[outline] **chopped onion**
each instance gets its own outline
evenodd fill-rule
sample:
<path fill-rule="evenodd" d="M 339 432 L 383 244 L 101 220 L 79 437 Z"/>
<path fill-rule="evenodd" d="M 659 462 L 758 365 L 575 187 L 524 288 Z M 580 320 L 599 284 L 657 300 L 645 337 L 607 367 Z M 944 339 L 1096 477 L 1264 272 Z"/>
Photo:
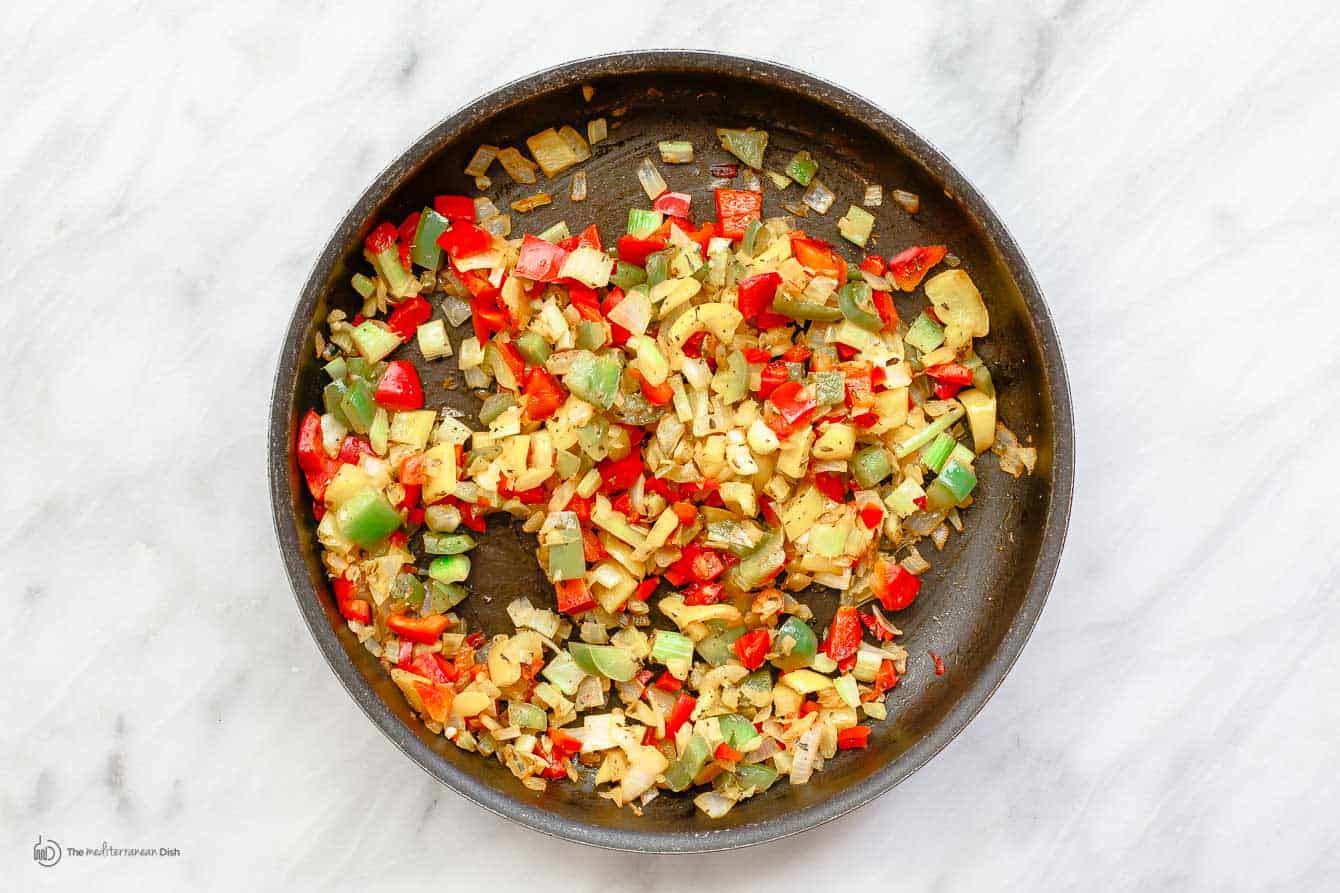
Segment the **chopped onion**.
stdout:
<path fill-rule="evenodd" d="M 667 184 L 650 158 L 644 158 L 637 169 L 638 180 L 649 199 L 654 200 L 667 190 Z"/>
<path fill-rule="evenodd" d="M 716 791 L 711 791 L 698 795 L 694 800 L 695 805 L 709 817 L 714 819 L 723 817 L 732 809 L 736 801 L 731 799 Z"/>
<path fill-rule="evenodd" d="M 587 197 L 588 188 L 587 175 L 586 171 L 578 171 L 573 176 L 570 192 L 570 200 L 575 203 L 584 201 Z"/>
<path fill-rule="evenodd" d="M 812 775 L 819 753 L 819 747 L 823 726 L 816 724 L 804 733 L 795 743 L 792 749 L 793 759 L 789 779 L 791 784 L 797 785 L 806 784 Z"/>
<path fill-rule="evenodd" d="M 570 252 L 560 270 L 560 278 L 572 278 L 591 288 L 602 288 L 608 285 L 610 276 L 613 271 L 614 261 L 609 255 L 586 246 L 581 246 Z M 645 327 L 640 331 L 645 331 Z"/>
<path fill-rule="evenodd" d="M 581 90 L 584 101 L 589 103 L 595 94 L 595 89 L 593 85 L 585 84 L 581 86 Z"/>
<path fill-rule="evenodd" d="M 835 201 L 836 195 L 824 185 L 819 179 L 815 178 L 811 183 L 802 197 L 803 203 L 817 213 L 826 214 Z"/>
<path fill-rule="evenodd" d="M 587 140 L 589 144 L 594 144 L 602 141 L 607 138 L 608 134 L 607 122 L 605 118 L 599 118 L 588 121 L 587 126 Z"/>
<path fill-rule="evenodd" d="M 639 289 L 627 292 L 625 298 L 609 311 L 607 316 L 610 321 L 637 335 L 643 334 L 647 329 L 651 319 L 652 309 L 650 299 L 644 290 Z"/>
<path fill-rule="evenodd" d="M 552 203 L 552 196 L 546 192 L 540 192 L 515 201 L 510 204 L 512 209 L 521 213 L 525 213 L 542 206 L 547 205 Z"/>
<path fill-rule="evenodd" d="M 475 220 L 480 221 L 484 221 L 500 213 L 500 212 L 488 196 L 478 196 L 473 199 Z"/>
<path fill-rule="evenodd" d="M 800 218 L 804 218 L 808 217 L 809 213 L 808 209 L 805 205 L 800 203 L 789 202 L 781 204 L 784 209 Z"/>
<path fill-rule="evenodd" d="M 482 220 L 478 226 L 494 235 L 505 238 L 510 235 L 512 227 L 510 215 L 502 214 L 496 214 L 486 219 Z"/>
<path fill-rule="evenodd" d="M 921 555 L 915 547 L 912 547 L 907 555 L 900 563 L 903 568 L 914 575 L 920 575 L 930 570 L 931 566 Z"/>
<path fill-rule="evenodd" d="M 589 159 L 592 153 L 587 142 L 578 131 L 569 125 L 563 125 L 559 130 L 559 135 L 567 144 L 579 162 Z"/>
<path fill-rule="evenodd" d="M 548 128 L 526 139 L 526 144 L 535 160 L 546 177 L 552 177 L 578 163 L 579 159 L 571 146 L 552 128 Z"/>
<path fill-rule="evenodd" d="M 910 214 L 916 214 L 920 209 L 920 201 L 919 196 L 911 192 L 899 189 L 895 189 L 892 193 L 893 200 L 905 211 Z"/>
<path fill-rule="evenodd" d="M 662 162 L 669 164 L 680 164 L 691 163 L 694 159 L 694 150 L 691 142 L 679 140 L 667 140 L 658 142 L 658 148 Z"/>
<path fill-rule="evenodd" d="M 513 147 L 508 147 L 499 151 L 498 158 L 504 169 L 515 182 L 525 185 L 534 185 L 537 181 L 535 173 L 537 166 Z"/>
<path fill-rule="evenodd" d="M 882 206 L 883 196 L 882 186 L 877 184 L 873 184 L 866 187 L 862 205 L 869 207 Z"/>
<path fill-rule="evenodd" d="M 746 167 L 740 175 L 740 187 L 748 191 L 758 192 L 762 192 L 762 183 L 758 175 L 752 168 Z"/>
<path fill-rule="evenodd" d="M 785 190 L 793 181 L 785 175 L 769 169 L 764 171 L 769 178 L 779 190 Z"/>
<path fill-rule="evenodd" d="M 477 190 L 484 191 L 491 187 L 493 181 L 487 176 L 482 175 L 475 177 L 474 182 Z"/>
<path fill-rule="evenodd" d="M 471 317 L 471 307 L 458 297 L 448 296 L 442 299 L 440 304 L 447 321 L 454 327 L 458 327 Z"/>
<path fill-rule="evenodd" d="M 478 148 L 465 168 L 464 173 L 469 176 L 476 177 L 484 175 L 494 160 L 499 154 L 499 147 L 482 143 Z"/>

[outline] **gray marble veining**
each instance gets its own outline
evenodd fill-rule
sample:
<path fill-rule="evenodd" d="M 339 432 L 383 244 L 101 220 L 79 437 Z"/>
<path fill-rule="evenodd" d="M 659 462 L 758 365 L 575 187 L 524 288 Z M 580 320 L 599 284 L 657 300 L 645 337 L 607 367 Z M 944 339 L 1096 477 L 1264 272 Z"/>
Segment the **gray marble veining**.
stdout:
<path fill-rule="evenodd" d="M 732 877 L 739 890 L 779 890 L 804 877 L 914 889 L 1324 889 L 1340 884 L 1337 754 L 1340 672 L 1335 455 L 1340 262 L 1340 19 L 1327 3 L 1178 3 L 634 4 L 517 4 L 513 17 L 461 2 L 334 9 L 320 4 L 14 3 L 0 13 L 0 192 L 9 215 L 0 237 L 0 351 L 9 387 L 0 476 L 4 700 L 0 704 L 0 859 L 8 889 L 213 888 L 533 889 L 537 878 L 562 876 L 565 889 L 683 890 L 687 871 Z M 1035 636 L 1001 691 L 960 738 L 903 786 L 856 814 L 782 844 L 688 861 L 585 851 L 512 826 L 433 785 L 368 724 L 325 667 L 294 610 L 271 537 L 264 472 L 264 425 L 275 352 L 294 297 L 327 233 L 377 171 L 441 116 L 495 85 L 565 59 L 621 48 L 689 45 L 762 56 L 808 69 L 874 99 L 939 145 L 987 195 L 1027 252 L 1052 306 L 1068 357 L 1078 422 L 1079 476 L 1067 555 Z M 38 834 L 74 846 L 177 846 L 180 857 L 76 859 L 43 869 L 31 857 Z"/>

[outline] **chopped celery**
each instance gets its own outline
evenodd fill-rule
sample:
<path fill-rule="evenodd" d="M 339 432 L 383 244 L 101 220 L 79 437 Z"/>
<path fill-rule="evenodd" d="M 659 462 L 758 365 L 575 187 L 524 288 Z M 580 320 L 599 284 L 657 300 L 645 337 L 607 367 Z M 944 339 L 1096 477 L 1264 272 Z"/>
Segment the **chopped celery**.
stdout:
<path fill-rule="evenodd" d="M 392 295 L 399 297 L 407 294 L 416 280 L 401 262 L 397 245 L 393 242 L 389 247 L 375 254 L 369 254 L 365 251 L 365 256 L 372 264 Z"/>
<path fill-rule="evenodd" d="M 375 320 L 365 320 L 353 329 L 351 335 L 355 346 L 363 358 L 369 362 L 376 362 L 382 360 L 399 346 L 401 342 L 400 336 L 389 328 L 385 323 Z"/>
<path fill-rule="evenodd" d="M 694 733 L 690 738 L 684 752 L 663 772 L 666 782 L 670 789 L 677 792 L 684 791 L 692 785 L 694 779 L 703 768 L 711 754 L 711 748 L 706 739 Z"/>
<path fill-rule="evenodd" d="M 641 267 L 622 261 L 618 261 L 616 268 L 610 279 L 611 284 L 625 291 L 637 285 L 647 281 L 646 271 Z"/>
<path fill-rule="evenodd" d="M 582 542 L 557 543 L 548 547 L 548 575 L 552 582 L 580 579 L 585 575 L 586 569 Z"/>
<path fill-rule="evenodd" d="M 470 559 L 462 554 L 453 554 L 439 557 L 433 560 L 429 567 L 429 576 L 433 579 L 443 583 L 457 583 L 465 580 L 468 576 L 471 565 Z"/>
<path fill-rule="evenodd" d="M 860 705 L 858 685 L 856 680 L 851 674 L 845 674 L 834 679 L 834 686 L 838 694 L 848 707 L 855 708 Z"/>
<path fill-rule="evenodd" d="M 466 552 L 474 548 L 477 544 L 473 537 L 465 533 L 451 534 L 436 533 L 431 531 L 424 534 L 423 539 L 424 551 L 429 554 L 436 555 L 454 555 Z"/>
<path fill-rule="evenodd" d="M 649 254 L 646 259 L 646 282 L 649 287 L 654 287 L 669 278 L 669 267 L 673 249 L 666 249 Z"/>
<path fill-rule="evenodd" d="M 863 489 L 870 489 L 893 473 L 889 452 L 880 446 L 870 446 L 861 450 L 853 456 L 850 463 L 854 480 Z"/>
<path fill-rule="evenodd" d="M 930 470 L 938 473 L 944 466 L 956 445 L 955 439 L 946 433 L 940 433 L 931 443 L 926 446 L 921 455 L 921 461 Z"/>
<path fill-rule="evenodd" d="M 919 510 L 916 499 L 925 497 L 925 492 L 917 482 L 911 478 L 905 478 L 884 500 L 886 506 L 900 518 L 907 518 Z"/>
<path fill-rule="evenodd" d="M 440 266 L 442 250 L 436 241 L 450 225 L 450 221 L 431 208 L 425 208 L 421 214 L 412 243 L 411 256 L 413 263 L 431 270 L 435 270 Z"/>
<path fill-rule="evenodd" d="M 375 454 L 379 456 L 385 456 L 387 452 L 390 425 L 389 416 L 384 408 L 377 407 L 371 424 L 368 431 L 369 442 Z"/>
<path fill-rule="evenodd" d="M 663 222 L 663 214 L 658 211 L 635 208 L 630 208 L 628 212 L 627 233 L 635 238 L 645 239 L 657 230 Z"/>
<path fill-rule="evenodd" d="M 544 365 L 551 353 L 550 347 L 543 337 L 534 332 L 527 331 L 518 337 L 514 342 L 518 350 L 531 365 L 540 366 Z"/>
<path fill-rule="evenodd" d="M 688 637 L 670 630 L 657 630 L 654 637 L 650 658 L 653 661 L 665 664 L 675 678 L 686 679 L 691 668 L 694 644 Z"/>
<path fill-rule="evenodd" d="M 460 510 L 456 505 L 444 504 L 431 505 L 425 508 L 425 523 L 429 530 L 436 532 L 454 532 L 459 526 L 462 519 Z"/>
<path fill-rule="evenodd" d="M 680 140 L 673 141 L 659 141 L 658 148 L 661 159 L 665 164 L 680 164 L 691 163 L 694 159 L 694 150 L 691 142 Z"/>
<path fill-rule="evenodd" d="M 957 405 L 928 425 L 898 444 L 894 450 L 895 457 L 901 459 L 924 446 L 941 433 L 946 431 L 963 415 L 964 411 L 961 405 Z"/>
<path fill-rule="evenodd" d="M 370 298 L 375 291 L 375 281 L 369 277 L 362 273 L 355 273 L 351 280 L 351 284 L 358 294 L 365 299 Z"/>
<path fill-rule="evenodd" d="M 852 204 L 845 215 L 837 224 L 840 234 L 849 241 L 861 247 L 865 246 L 871 234 L 875 220 L 874 216 L 862 208 Z"/>
<path fill-rule="evenodd" d="M 750 167 L 757 170 L 763 168 L 763 159 L 768 139 L 768 132 L 750 129 L 744 130 L 737 129 L 717 128 L 717 135 L 724 149 L 734 155 Z"/>
<path fill-rule="evenodd" d="M 801 150 L 793 156 L 783 172 L 793 180 L 803 186 L 808 186 L 818 169 L 819 163 L 810 154 L 807 150 Z"/>
<path fill-rule="evenodd" d="M 845 398 L 845 377 L 843 373 L 838 371 L 822 371 L 813 374 L 816 398 L 821 405 L 829 405 L 842 403 Z"/>
<path fill-rule="evenodd" d="M 953 506 L 960 504 L 969 495 L 976 485 L 976 477 L 970 466 L 965 465 L 957 460 L 950 460 L 927 489 L 927 508 L 939 511 L 944 511 Z"/>
<path fill-rule="evenodd" d="M 347 375 L 347 363 L 344 357 L 339 356 L 323 366 L 323 369 L 332 381 L 340 381 Z"/>
<path fill-rule="evenodd" d="M 923 311 L 911 325 L 904 339 L 906 343 L 912 346 L 923 353 L 928 353 L 944 343 L 944 329 Z"/>
<path fill-rule="evenodd" d="M 537 237 L 547 242 L 554 243 L 564 240 L 570 237 L 570 231 L 565 221 L 560 220 L 539 233 Z"/>

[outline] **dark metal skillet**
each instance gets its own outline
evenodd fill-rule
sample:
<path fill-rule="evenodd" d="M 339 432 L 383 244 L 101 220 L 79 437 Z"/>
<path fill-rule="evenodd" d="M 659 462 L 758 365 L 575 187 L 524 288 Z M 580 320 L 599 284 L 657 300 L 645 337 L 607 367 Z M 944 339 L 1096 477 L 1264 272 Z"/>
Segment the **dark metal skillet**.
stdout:
<path fill-rule="evenodd" d="M 283 343 L 273 392 L 269 440 L 269 469 L 276 533 L 298 606 L 333 671 L 370 719 L 430 775 L 482 806 L 531 828 L 581 843 L 643 852 L 702 852 L 750 845 L 805 831 L 871 801 L 917 770 L 961 731 L 995 690 L 1015 661 L 1041 611 L 1060 558 L 1070 508 L 1074 454 L 1070 397 L 1060 346 L 1041 292 L 1016 244 L 980 195 L 944 157 L 900 121 L 840 87 L 776 64 L 696 51 L 649 51 L 578 60 L 505 85 L 439 123 L 378 177 L 331 236 L 303 290 Z M 889 719 L 875 725 L 869 750 L 842 752 L 805 786 L 776 785 L 715 822 L 696 811 L 689 797 L 663 794 L 638 817 L 570 784 L 554 784 L 542 795 L 527 790 L 498 762 L 459 750 L 421 725 L 379 665 L 355 640 L 339 617 L 320 566 L 310 503 L 290 451 L 297 418 L 318 401 L 323 379 L 311 339 L 332 307 L 354 312 L 357 298 L 347 281 L 362 266 L 361 239 L 378 220 L 398 221 L 439 193 L 474 193 L 462 170 L 478 144 L 514 145 L 546 126 L 583 123 L 599 115 L 619 124 L 588 163 L 534 187 L 515 186 L 495 164 L 490 194 L 500 209 L 522 195 L 548 187 L 555 204 L 514 218 L 514 235 L 565 219 L 576 228 L 596 221 L 604 233 L 622 233 L 629 207 L 646 204 L 633 171 L 660 139 L 691 139 L 700 160 L 691 166 L 660 165 L 672 189 L 692 193 L 699 217 L 712 217 L 710 162 L 728 160 L 713 134 L 716 126 L 757 126 L 771 132 L 768 161 L 779 168 L 799 147 L 811 150 L 821 162 L 821 178 L 839 197 L 829 216 L 803 222 L 816 235 L 838 242 L 834 222 L 870 181 L 919 193 L 923 209 L 912 218 L 888 200 L 877 212 L 878 249 L 887 254 L 912 244 L 947 243 L 979 285 L 991 313 L 991 335 L 978 346 L 998 385 L 1001 418 L 1040 451 L 1035 475 L 1015 481 L 985 458 L 966 530 L 937 555 L 918 603 L 897 617 L 912 666 L 889 700 Z M 475 558 L 471 596 L 460 609 L 486 630 L 510 629 L 504 606 L 519 594 L 544 604 L 551 595 L 526 537 L 496 518 Z M 420 365 L 430 404 L 447 403 L 472 414 L 479 404 L 464 391 L 440 388 L 453 360 Z M 591 197 L 579 206 L 567 202 L 568 181 L 577 168 L 587 170 Z M 817 589 L 810 598 L 821 623 L 832 615 L 835 594 Z M 765 216 L 780 213 L 778 191 L 765 187 Z M 929 651 L 943 655 L 948 672 L 935 676 Z M 591 103 L 582 101 L 583 84 L 597 88 Z M 412 346 L 396 355 L 420 360 Z M 915 302 L 899 299 L 904 316 Z"/>

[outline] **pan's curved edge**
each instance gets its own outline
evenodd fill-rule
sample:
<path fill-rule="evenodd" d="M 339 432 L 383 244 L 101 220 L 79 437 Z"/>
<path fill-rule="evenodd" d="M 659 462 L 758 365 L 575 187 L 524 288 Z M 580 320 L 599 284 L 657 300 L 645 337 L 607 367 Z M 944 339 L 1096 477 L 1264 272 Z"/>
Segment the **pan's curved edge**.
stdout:
<path fill-rule="evenodd" d="M 1052 317 L 1033 273 L 1017 244 L 989 204 L 934 145 L 867 99 L 812 74 L 777 63 L 699 50 L 648 50 L 585 57 L 513 80 L 467 105 L 435 125 L 375 178 L 342 220 L 312 268 L 289 323 L 276 365 L 269 424 L 268 465 L 273 524 L 290 585 L 310 633 L 343 686 L 372 722 L 426 773 L 491 813 L 551 836 L 600 848 L 649 853 L 701 853 L 751 846 L 794 835 L 834 820 L 876 799 L 926 764 L 963 730 L 1005 679 L 1027 641 L 1046 601 L 1066 538 L 1074 481 L 1074 434 L 1072 401 L 1061 347 Z M 307 567 L 300 557 L 297 524 L 289 481 L 296 472 L 289 447 L 293 437 L 296 348 L 303 342 L 328 272 L 383 198 L 424 164 L 441 140 L 483 114 L 493 114 L 537 92 L 577 86 L 590 77 L 645 71 L 648 67 L 779 81 L 829 105 L 853 109 L 870 125 L 897 143 L 910 158 L 949 188 L 956 202 L 982 225 L 1018 285 L 1042 345 L 1047 386 L 1054 441 L 1049 498 L 1037 565 L 1021 608 L 998 647 L 992 672 L 982 674 L 962 695 L 936 728 L 901 755 L 896 772 L 877 774 L 821 804 L 778 816 L 773 820 L 713 832 L 665 833 L 617 830 L 571 821 L 510 797 L 445 763 L 388 709 L 349 660 L 319 604 L 302 594 L 310 584 Z"/>

